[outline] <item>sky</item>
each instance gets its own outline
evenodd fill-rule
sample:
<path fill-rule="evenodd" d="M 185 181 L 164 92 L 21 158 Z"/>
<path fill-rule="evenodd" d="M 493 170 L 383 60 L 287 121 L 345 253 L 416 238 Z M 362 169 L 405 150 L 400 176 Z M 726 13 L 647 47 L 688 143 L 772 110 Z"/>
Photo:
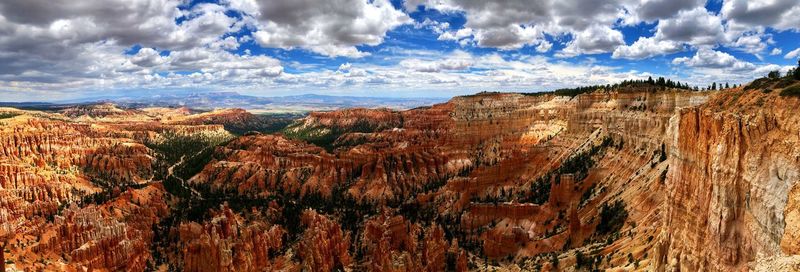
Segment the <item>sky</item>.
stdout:
<path fill-rule="evenodd" d="M 772 70 L 786 71 L 796 66 L 800 52 L 800 0 L 501 0 L 230 0 L 208 1 L 150 0 L 4 0 L 0 2 L 0 101 L 56 101 L 80 98 L 147 95 L 163 93 L 233 91 L 248 95 L 275 96 L 312 93 L 316 94 L 385 97 L 448 97 L 485 91 L 547 91 L 565 87 L 613 83 L 629 79 L 663 76 L 703 87 L 715 82 L 745 83 Z"/>

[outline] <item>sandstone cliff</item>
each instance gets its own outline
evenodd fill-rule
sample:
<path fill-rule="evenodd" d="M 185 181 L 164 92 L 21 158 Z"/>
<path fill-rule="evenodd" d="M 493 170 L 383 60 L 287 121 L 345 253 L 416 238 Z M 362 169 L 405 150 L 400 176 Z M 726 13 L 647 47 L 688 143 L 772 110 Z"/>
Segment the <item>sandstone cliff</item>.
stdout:
<path fill-rule="evenodd" d="M 13 111 L 0 132 L 0 234 L 15 268 L 61 270 L 312 271 L 447 271 L 484 270 L 585 271 L 609 269 L 613 271 L 789 271 L 800 268 L 800 166 L 798 97 L 780 96 L 780 89 L 799 83 L 791 81 L 710 92 L 695 92 L 640 84 L 615 86 L 572 95 L 484 93 L 455 98 L 446 103 L 401 112 L 383 109 L 354 109 L 310 114 L 275 134 L 249 133 L 235 137 L 231 128 L 256 128 L 266 124 L 245 110 L 226 110 L 198 113 L 185 109 L 119 109 L 109 105 L 54 113 Z"/>
<path fill-rule="evenodd" d="M 668 214 L 664 223 L 665 233 L 661 236 L 658 269 L 675 270 L 710 270 L 715 271 L 755 269 L 757 263 L 777 257 L 791 259 L 800 253 L 797 203 L 800 172 L 800 117 L 797 113 L 800 103 L 797 98 L 780 97 L 777 93 L 767 94 L 760 91 L 748 91 L 739 89 L 720 93 L 702 106 L 684 110 L 676 117 L 676 130 L 672 140 L 671 167 L 667 178 Z"/>

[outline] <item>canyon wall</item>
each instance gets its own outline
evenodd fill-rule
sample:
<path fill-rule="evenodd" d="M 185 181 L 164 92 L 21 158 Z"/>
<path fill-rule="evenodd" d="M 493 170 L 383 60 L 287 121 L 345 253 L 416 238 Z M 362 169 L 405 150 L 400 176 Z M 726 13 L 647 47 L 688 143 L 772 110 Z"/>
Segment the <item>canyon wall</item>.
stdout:
<path fill-rule="evenodd" d="M 739 88 L 710 92 L 697 92 L 638 84 L 618 86 L 572 95 L 485 93 L 454 98 L 446 103 L 404 111 L 381 109 L 353 109 L 308 114 L 273 134 L 264 132 L 273 127 L 247 111 L 230 109 L 199 113 L 183 108 L 122 109 L 110 104 L 77 107 L 53 113 L 12 110 L 19 114 L 0 120 L 0 236 L 9 253 L 4 255 L 13 269 L 46 270 L 320 271 L 339 270 L 374 271 L 457 271 L 476 270 L 547 271 L 587 271 L 608 269 L 616 271 L 788 271 L 800 268 L 800 123 L 798 98 L 781 96 L 778 91 Z"/>
<path fill-rule="evenodd" d="M 799 245 L 798 214 L 797 207 L 800 172 L 800 117 L 797 113 L 800 103 L 797 98 L 788 98 L 756 91 L 735 90 L 719 94 L 703 106 L 682 110 L 675 120 L 676 131 L 672 142 L 671 165 L 667 181 L 668 215 L 664 222 L 665 234 L 661 237 L 662 249 L 659 253 L 658 269 L 687 271 L 704 270 L 719 271 L 755 269 L 762 261 L 775 262 L 777 258 L 798 264 Z"/>
<path fill-rule="evenodd" d="M 0 120 L 0 228 L 0 239 L 6 253 L 3 261 L 8 268 L 26 270 L 115 270 L 142 271 L 153 264 L 151 245 L 154 238 L 153 227 L 172 210 L 167 201 L 173 196 L 167 193 L 160 180 L 154 180 L 158 161 L 157 152 L 147 146 L 161 138 L 160 134 L 166 131 L 182 134 L 219 134 L 225 132 L 222 125 L 182 125 L 157 121 L 164 117 L 181 121 L 188 113 L 179 109 L 139 110 L 118 108 L 110 103 L 70 108 L 57 112 L 26 111 L 6 108 L 0 111 L 13 113 Z"/>

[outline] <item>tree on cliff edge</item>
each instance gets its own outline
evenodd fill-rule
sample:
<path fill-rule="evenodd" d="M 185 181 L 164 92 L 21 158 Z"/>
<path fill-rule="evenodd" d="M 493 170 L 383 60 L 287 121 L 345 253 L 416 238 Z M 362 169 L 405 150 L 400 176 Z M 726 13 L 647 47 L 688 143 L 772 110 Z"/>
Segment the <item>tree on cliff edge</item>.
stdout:
<path fill-rule="evenodd" d="M 799 80 L 800 80 L 800 58 L 798 61 L 798 65 L 795 69 L 794 74 L 794 79 Z"/>

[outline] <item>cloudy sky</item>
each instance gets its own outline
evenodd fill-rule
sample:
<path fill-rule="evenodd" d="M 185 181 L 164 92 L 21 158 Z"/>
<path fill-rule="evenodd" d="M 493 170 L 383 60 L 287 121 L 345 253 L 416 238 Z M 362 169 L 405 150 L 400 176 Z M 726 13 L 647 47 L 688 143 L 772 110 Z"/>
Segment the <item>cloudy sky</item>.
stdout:
<path fill-rule="evenodd" d="M 562 87 L 611 83 L 626 79 L 660 75 L 702 86 L 715 82 L 742 83 L 776 69 L 786 70 L 796 65 L 800 52 L 800 0 L 501 0 L 231 0 L 207 1 L 146 0 L 0 0 L 0 101 L 46 101 L 115 95 L 151 94 L 172 92 L 237 91 L 241 93 L 266 96 L 312 93 L 336 95 L 415 97 L 444 97 L 481 91 L 544 91 Z"/>

